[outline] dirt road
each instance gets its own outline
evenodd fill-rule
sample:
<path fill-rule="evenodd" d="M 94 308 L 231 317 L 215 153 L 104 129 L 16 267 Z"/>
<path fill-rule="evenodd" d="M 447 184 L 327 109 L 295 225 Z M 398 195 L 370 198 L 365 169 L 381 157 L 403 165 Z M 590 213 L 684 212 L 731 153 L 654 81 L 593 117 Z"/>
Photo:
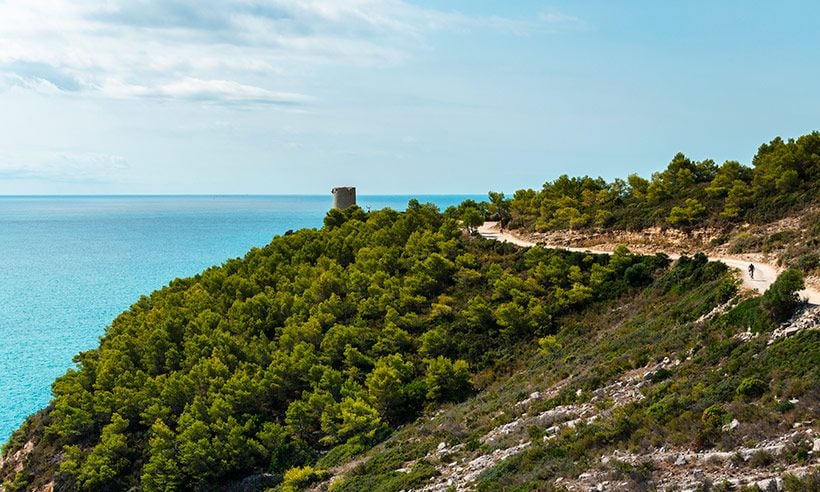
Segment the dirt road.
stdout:
<path fill-rule="evenodd" d="M 732 268 L 740 270 L 744 288 L 756 290 L 761 293 L 765 292 L 777 277 L 780 270 L 773 265 L 759 262 L 754 263 L 754 278 L 749 277 L 748 269 L 749 261 L 741 258 L 725 256 L 721 257 L 708 257 L 713 261 L 720 261 Z M 485 222 L 478 230 L 479 234 L 484 237 L 514 244 L 524 247 L 538 246 L 538 244 L 518 237 L 506 231 L 500 232 L 497 222 Z M 580 252 L 587 251 L 598 254 L 609 254 L 613 251 L 585 248 L 577 248 L 545 244 L 541 244 L 542 247 L 561 249 Z M 800 292 L 801 297 L 807 298 L 810 304 L 820 305 L 820 291 L 808 288 Z M 681 256 L 673 252 L 664 252 L 672 259 L 677 259 Z"/>

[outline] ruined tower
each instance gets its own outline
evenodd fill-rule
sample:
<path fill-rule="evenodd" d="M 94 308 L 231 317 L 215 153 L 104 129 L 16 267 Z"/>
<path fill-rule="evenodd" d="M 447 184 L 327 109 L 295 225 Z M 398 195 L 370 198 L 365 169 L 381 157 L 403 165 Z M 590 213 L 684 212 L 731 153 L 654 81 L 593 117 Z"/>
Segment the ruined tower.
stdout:
<path fill-rule="evenodd" d="M 336 187 L 332 189 L 333 199 L 333 208 L 338 209 L 345 209 L 353 205 L 356 205 L 356 187 Z"/>

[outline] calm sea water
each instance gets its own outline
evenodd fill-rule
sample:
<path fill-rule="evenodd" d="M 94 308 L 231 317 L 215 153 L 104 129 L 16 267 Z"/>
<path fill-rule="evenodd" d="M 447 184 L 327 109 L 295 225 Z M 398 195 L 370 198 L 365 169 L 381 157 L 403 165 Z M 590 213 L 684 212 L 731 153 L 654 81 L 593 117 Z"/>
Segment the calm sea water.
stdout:
<path fill-rule="evenodd" d="M 262 246 L 288 229 L 319 227 L 332 199 L 328 196 L 201 196 L 119 197 L 0 197 L 0 443 L 4 442 L 27 416 L 49 403 L 51 382 L 69 368 L 74 354 L 94 347 L 112 319 L 140 297 L 167 284 L 172 278 L 192 275 L 229 258 L 242 256 L 253 246 Z M 409 196 L 359 196 L 362 207 L 405 209 Z M 444 208 L 466 199 L 483 196 L 415 196 L 422 202 L 430 202 Z"/>

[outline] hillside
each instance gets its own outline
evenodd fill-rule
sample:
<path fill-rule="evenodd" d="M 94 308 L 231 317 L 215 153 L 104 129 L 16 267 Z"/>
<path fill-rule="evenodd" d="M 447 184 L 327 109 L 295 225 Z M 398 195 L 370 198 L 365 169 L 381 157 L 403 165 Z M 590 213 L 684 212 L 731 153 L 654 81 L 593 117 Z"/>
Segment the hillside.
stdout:
<path fill-rule="evenodd" d="M 512 348 L 504 374 L 489 384 L 478 397 L 445 408 L 402 430 L 353 466 L 340 469 L 331 490 L 595 490 L 719 490 L 730 490 L 730 486 L 778 483 L 787 490 L 814 490 L 818 485 L 818 453 L 820 445 L 815 424 L 820 386 L 816 355 L 820 352 L 820 309 L 802 315 L 802 329 L 786 339 L 760 308 L 760 299 L 733 294 L 733 282 L 722 265 L 685 258 L 663 274 L 637 297 L 625 296 L 565 317 L 555 336 Z"/>
<path fill-rule="evenodd" d="M 4 490 L 123 490 L 137 485 L 141 490 L 258 490 L 275 485 L 288 490 L 318 482 L 335 472 L 334 490 L 466 487 L 526 489 L 560 479 L 596 482 L 615 475 L 635 486 L 661 478 L 668 453 L 696 461 L 703 452 L 739 454 L 742 466 L 762 475 L 795 472 L 806 483 L 816 462 L 813 424 L 800 424 L 816 414 L 820 376 L 817 372 L 818 332 L 812 328 L 781 338 L 765 297 L 744 299 L 724 265 L 706 262 L 704 257 L 683 258 L 670 267 L 664 256 L 637 256 L 622 248 L 610 256 L 517 247 L 463 235 L 454 223 L 427 207 L 412 203 L 407 212 L 331 213 L 322 231 L 303 231 L 275 239 L 270 245 L 190 279 L 180 280 L 140 301 L 114 321 L 97 350 L 78 355 L 78 368 L 54 383 L 54 403 L 28 421 L 4 449 Z M 727 467 L 718 460 L 709 466 L 723 473 Z M 596 465 L 602 456 L 611 467 Z"/>
<path fill-rule="evenodd" d="M 662 237 L 673 237 L 667 217 L 623 228 L 621 219 L 596 225 L 551 222 L 562 215 L 545 204 L 555 196 L 547 184 L 534 222 L 524 218 L 520 192 L 511 201 L 491 192 L 489 203 L 468 202 L 443 212 L 413 200 L 405 211 L 330 210 L 320 230 L 302 230 L 273 238 L 270 244 L 143 297 L 111 323 L 96 349 L 77 355 L 76 366 L 54 382 L 51 405 L 30 417 L 3 448 L 0 464 L 1 492 L 99 490 L 488 490 L 729 490 L 734 484 L 807 491 L 820 487 L 820 438 L 815 420 L 820 402 L 820 308 L 803 305 L 796 293 L 804 287 L 806 260 L 794 261 L 763 294 L 742 288 L 736 272 L 692 250 L 673 261 L 665 254 L 639 254 L 617 245 L 607 254 L 519 246 L 483 238 L 475 230 L 486 218 L 498 218 L 521 234 L 560 234 L 571 239 L 663 229 Z M 752 219 L 762 228 L 817 205 L 817 133 L 762 147 L 748 183 L 768 182 L 754 177 L 793 162 L 777 153 L 789 148 L 802 163 L 793 187 L 759 185 L 768 213 L 752 205 L 730 218 L 715 206 L 677 230 L 685 238 L 700 226 L 735 234 Z M 623 189 L 606 208 L 627 221 L 640 211 L 659 210 L 709 187 L 724 168 L 676 159 L 676 174 L 716 172 L 658 201 L 636 205 L 635 188 Z M 816 233 L 816 224 L 790 221 L 800 241 Z"/>
<path fill-rule="evenodd" d="M 304 230 L 274 239 L 269 245 L 191 278 L 178 280 L 138 302 L 115 319 L 96 349 L 76 356 L 77 367 L 54 382 L 52 405 L 28 420 L 4 449 L 2 469 L 5 491 L 54 486 L 58 490 L 123 490 L 137 485 L 144 490 L 192 489 L 217 490 L 249 484 L 274 485 L 308 465 L 338 462 L 367 449 L 426 410 L 470 396 L 482 384 L 475 379 L 503 359 L 510 345 L 553 333 L 561 316 L 630 292 L 634 293 L 668 262 L 663 258 L 620 255 L 597 257 L 536 249 L 525 251 L 498 243 L 471 239 L 433 207 L 411 202 L 406 212 L 380 211 L 367 214 L 356 208 L 328 213 L 323 230 Z"/>

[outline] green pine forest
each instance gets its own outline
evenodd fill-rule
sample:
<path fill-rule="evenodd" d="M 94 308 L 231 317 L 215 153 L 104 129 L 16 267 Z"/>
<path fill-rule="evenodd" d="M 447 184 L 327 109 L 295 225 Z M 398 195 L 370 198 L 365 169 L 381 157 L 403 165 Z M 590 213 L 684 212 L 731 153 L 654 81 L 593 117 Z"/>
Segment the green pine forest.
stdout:
<path fill-rule="evenodd" d="M 544 478 L 528 473 L 537 467 L 557 473 L 571 473 L 591 455 L 607 446 L 660 444 L 666 439 L 692 440 L 705 447 L 720 445 L 715 422 L 701 415 L 710 407 L 719 421 L 743 406 L 766 400 L 765 409 L 744 411 L 767 417 L 795 409 L 773 409 L 778 398 L 817 395 L 820 380 L 814 358 L 819 342 L 816 330 L 802 337 L 808 352 L 792 340 L 773 345 L 771 355 L 752 361 L 750 349 L 732 341 L 734 331 L 769 332 L 800 305 L 794 293 L 804 284 L 799 270 L 789 270 L 766 295 L 744 300 L 716 321 L 695 327 L 694 319 L 738 295 L 738 283 L 726 268 L 699 255 L 672 263 L 663 255 L 640 256 L 622 247 L 610 256 L 534 248 L 522 249 L 464 232 L 486 218 L 498 218 L 517 227 L 543 229 L 598 227 L 633 228 L 772 220 L 818 201 L 820 181 L 820 132 L 786 142 L 777 139 L 761 147 L 750 169 L 736 163 L 693 162 L 681 155 L 649 181 L 632 175 L 627 181 L 561 177 L 537 191 L 520 190 L 510 199 L 493 192 L 486 203 L 468 202 L 443 212 L 411 199 L 406 211 L 330 210 L 321 229 L 302 230 L 275 237 L 270 244 L 143 297 L 114 320 L 95 349 L 75 356 L 76 366 L 54 382 L 52 404 L 28 419 L 3 448 L 6 456 L 33 441 L 34 449 L 22 470 L 0 469 L 6 491 L 28 490 L 54 480 L 56 490 L 295 490 L 327 478 L 327 470 L 355 458 L 370 458 L 333 487 L 340 490 L 396 490 L 420 484 L 436 472 L 424 464 L 398 479 L 390 471 L 434 443 L 413 435 L 420 445 L 373 455 L 372 449 L 416 431 L 429 415 L 473 404 L 522 365 L 535 360 L 554 375 L 580 373 L 587 375 L 549 404 L 572 401 L 623 371 L 644 365 L 663 350 L 690 350 L 695 356 L 688 379 L 702 377 L 701 386 L 685 386 L 673 373 L 658 380 L 651 396 L 613 428 L 589 429 L 561 439 L 558 454 L 541 449 L 540 454 L 486 479 L 486 489 L 532 487 Z M 634 330 L 603 340 L 590 335 L 596 328 L 580 320 L 598 319 L 603 334 L 607 323 L 597 315 L 620 306 L 632 313 L 664 312 L 669 326 L 650 316 L 634 324 Z M 711 367 L 727 359 L 734 362 L 731 378 L 719 378 L 693 364 Z M 779 357 L 790 359 L 786 368 L 776 364 Z M 661 431 L 655 439 L 645 435 L 656 427 Z M 518 485 L 503 480 L 521 476 Z"/>
<path fill-rule="evenodd" d="M 543 231 L 554 230 L 603 228 L 638 230 L 653 226 L 687 228 L 702 226 L 724 226 L 743 222 L 766 223 L 820 201 L 820 132 L 816 132 L 785 141 L 779 137 L 760 146 L 749 168 L 736 161 L 727 161 L 718 166 L 713 160 L 695 161 L 678 152 L 664 170 L 653 173 L 650 180 L 634 174 L 608 182 L 602 178 L 561 176 L 553 181 L 545 183 L 540 190 L 524 189 L 516 191 L 511 199 L 500 193 L 490 193 L 490 202 L 481 204 L 470 202 L 461 205 L 459 212 L 463 214 L 473 207 L 511 227 Z"/>

